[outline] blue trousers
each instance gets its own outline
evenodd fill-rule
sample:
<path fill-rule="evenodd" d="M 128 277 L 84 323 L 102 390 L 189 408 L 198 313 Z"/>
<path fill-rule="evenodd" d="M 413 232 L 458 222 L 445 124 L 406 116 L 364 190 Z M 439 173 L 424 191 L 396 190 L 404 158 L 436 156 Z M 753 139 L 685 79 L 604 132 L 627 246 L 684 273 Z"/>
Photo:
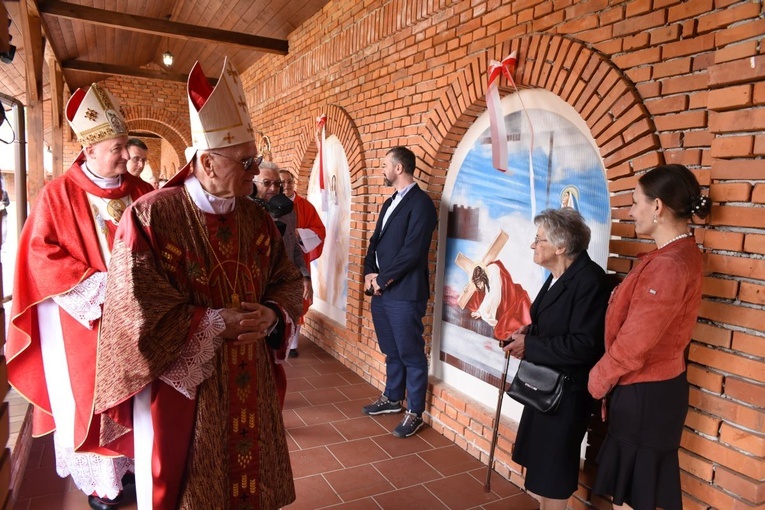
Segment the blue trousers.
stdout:
<path fill-rule="evenodd" d="M 403 401 L 406 395 L 408 410 L 420 414 L 424 411 L 426 391 L 428 383 L 428 366 L 423 336 L 424 326 L 422 320 L 426 312 L 427 301 L 406 301 L 390 299 L 384 294 L 372 297 L 371 308 L 372 316 L 380 350 L 386 357 L 386 385 L 384 395 L 395 401 Z"/>

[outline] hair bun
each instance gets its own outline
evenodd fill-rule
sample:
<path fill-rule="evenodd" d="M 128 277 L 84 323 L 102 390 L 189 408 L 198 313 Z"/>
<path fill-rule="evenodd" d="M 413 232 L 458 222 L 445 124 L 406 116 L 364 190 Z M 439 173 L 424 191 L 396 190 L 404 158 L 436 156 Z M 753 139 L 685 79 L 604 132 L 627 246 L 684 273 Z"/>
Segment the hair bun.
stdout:
<path fill-rule="evenodd" d="M 702 195 L 697 195 L 691 198 L 691 213 L 696 216 L 703 219 L 708 215 L 711 210 L 711 202 L 708 196 Z"/>

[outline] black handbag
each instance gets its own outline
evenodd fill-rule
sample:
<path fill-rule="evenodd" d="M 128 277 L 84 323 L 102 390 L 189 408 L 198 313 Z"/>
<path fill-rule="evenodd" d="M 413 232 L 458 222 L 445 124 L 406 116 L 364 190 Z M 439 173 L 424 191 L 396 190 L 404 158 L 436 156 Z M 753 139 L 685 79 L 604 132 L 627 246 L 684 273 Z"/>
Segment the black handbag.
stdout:
<path fill-rule="evenodd" d="M 526 406 L 530 406 L 543 413 L 550 413 L 556 410 L 564 393 L 564 389 L 569 377 L 565 374 L 551 368 L 522 360 L 507 393 L 510 397 Z"/>

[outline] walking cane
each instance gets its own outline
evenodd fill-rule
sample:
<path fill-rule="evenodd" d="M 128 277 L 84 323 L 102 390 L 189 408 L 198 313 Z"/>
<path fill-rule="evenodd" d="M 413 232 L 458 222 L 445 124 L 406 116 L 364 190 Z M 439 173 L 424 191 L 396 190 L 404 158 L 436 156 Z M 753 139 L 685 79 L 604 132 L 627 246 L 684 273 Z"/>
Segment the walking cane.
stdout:
<path fill-rule="evenodd" d="M 505 388 L 510 357 L 510 352 L 505 352 L 505 360 L 500 382 L 499 389 L 497 406 L 494 421 L 492 438 L 489 455 L 486 479 L 484 487 L 484 491 L 488 493 L 491 489 L 490 483 L 492 472 L 492 467 L 496 445 L 498 440 L 498 434 L 502 403 L 505 392 Z M 506 342 L 499 341 L 500 347 L 504 347 Z"/>

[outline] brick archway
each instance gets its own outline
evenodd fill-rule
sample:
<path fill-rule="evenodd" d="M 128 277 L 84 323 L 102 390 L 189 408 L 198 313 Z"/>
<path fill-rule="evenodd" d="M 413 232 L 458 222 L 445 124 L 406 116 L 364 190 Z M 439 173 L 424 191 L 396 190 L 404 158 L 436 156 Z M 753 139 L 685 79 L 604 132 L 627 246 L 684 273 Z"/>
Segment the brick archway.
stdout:
<path fill-rule="evenodd" d="M 123 106 L 123 113 L 129 130 L 149 132 L 161 137 L 170 144 L 178 160 L 178 169 L 185 164 L 184 150 L 191 144 L 189 120 L 166 110 L 147 105 Z M 150 163 L 153 168 L 161 168 L 159 161 L 152 161 L 152 154 L 149 155 Z"/>
<path fill-rule="evenodd" d="M 337 105 L 330 104 L 322 108 L 314 108 L 303 128 L 296 150 L 300 180 L 307 186 L 309 175 L 317 155 L 317 147 L 315 139 L 316 120 L 319 115 L 325 114 L 327 118 L 325 129 L 327 136 L 336 135 L 345 151 L 348 162 L 352 192 L 351 225 L 366 221 L 365 213 L 355 205 L 357 201 L 355 197 L 367 195 L 367 188 L 365 155 L 360 134 L 355 122 L 343 108 Z M 313 338 L 334 337 L 335 342 L 347 342 L 349 347 L 359 339 L 363 317 L 363 258 L 370 232 L 363 232 L 361 237 L 351 237 L 349 249 L 348 286 L 346 325 L 342 327 L 319 314 L 308 314 L 307 323 L 318 329 L 335 331 L 337 335 L 314 335 Z"/>
<path fill-rule="evenodd" d="M 567 37 L 547 34 L 532 34 L 495 47 L 493 57 L 498 60 L 516 50 L 518 58 L 515 80 L 519 88 L 540 88 L 553 92 L 573 107 L 586 122 L 600 150 L 609 180 L 650 168 L 664 161 L 653 121 L 632 81 L 606 57 L 581 42 Z M 492 55 L 488 52 L 473 58 L 462 67 L 441 96 L 440 101 L 420 128 L 425 168 L 422 178 L 431 196 L 441 196 L 452 155 L 461 137 L 486 108 L 485 98 L 488 65 Z M 634 179 L 621 179 L 619 190 L 611 185 L 610 191 L 620 191 L 634 185 Z M 511 89 L 503 87 L 500 91 L 501 95 L 512 93 Z M 653 153 L 651 157 L 639 157 L 648 153 Z"/>

